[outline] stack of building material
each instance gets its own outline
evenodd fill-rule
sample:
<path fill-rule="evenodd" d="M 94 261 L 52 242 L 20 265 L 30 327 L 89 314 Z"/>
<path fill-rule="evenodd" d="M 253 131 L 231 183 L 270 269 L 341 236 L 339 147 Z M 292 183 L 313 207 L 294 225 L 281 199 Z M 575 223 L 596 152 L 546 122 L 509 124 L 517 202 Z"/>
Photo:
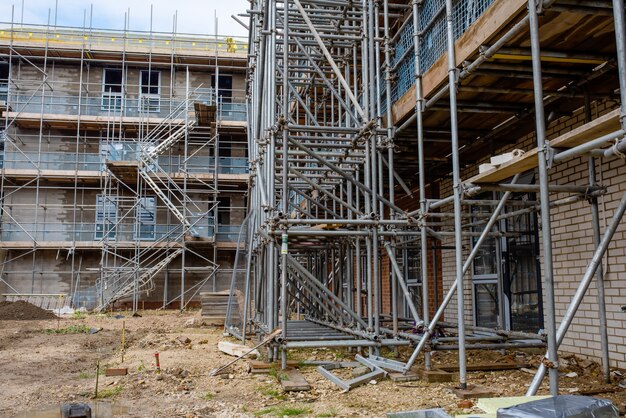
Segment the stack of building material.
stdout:
<path fill-rule="evenodd" d="M 515 149 L 511 151 L 490 158 L 490 163 L 480 164 L 479 169 L 479 173 L 487 172 L 493 170 L 497 168 L 501 165 L 510 161 L 518 158 L 524 155 L 524 151 L 520 149 Z"/>
<path fill-rule="evenodd" d="M 228 309 L 229 300 L 231 300 L 230 317 L 230 323 L 240 323 L 239 305 L 236 296 L 231 299 L 228 291 L 223 291 L 221 292 L 203 292 L 200 294 L 201 298 L 201 314 L 204 323 L 208 325 L 224 325 Z"/>

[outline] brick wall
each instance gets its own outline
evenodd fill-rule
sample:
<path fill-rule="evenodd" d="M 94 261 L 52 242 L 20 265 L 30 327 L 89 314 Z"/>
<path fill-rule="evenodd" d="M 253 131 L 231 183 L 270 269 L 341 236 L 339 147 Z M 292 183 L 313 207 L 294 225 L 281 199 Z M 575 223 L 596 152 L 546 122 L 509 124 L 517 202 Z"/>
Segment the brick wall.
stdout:
<path fill-rule="evenodd" d="M 591 208 L 587 201 L 582 201 L 556 208 L 551 211 L 551 230 L 552 234 L 557 325 L 561 320 L 594 252 L 591 224 Z M 626 305 L 626 220 L 622 221 L 609 248 L 605 264 L 608 268 L 605 281 L 610 354 L 612 366 L 626 368 L 626 314 L 621 312 L 621 307 Z M 596 284 L 592 284 L 561 347 L 561 352 L 570 352 L 596 359 L 600 357 L 599 329 Z M 606 160 L 596 160 L 597 180 L 608 188 L 608 193 L 599 200 L 601 231 L 610 222 L 613 212 L 626 189 L 626 164 L 623 160 L 615 158 Z M 587 157 L 582 156 L 557 165 L 550 170 L 550 184 L 588 184 L 588 172 Z M 551 123 L 547 131 L 548 139 L 552 139 L 584 123 L 584 113 L 580 110 L 569 117 L 561 118 Z M 455 270 L 454 250 L 441 250 L 442 262 L 443 288 L 447 292 L 454 280 Z M 534 133 L 520 138 L 517 142 L 498 149 L 494 154 L 503 153 L 515 148 L 529 150 L 537 146 Z M 465 278 L 466 323 L 473 324 L 471 276 L 468 272 Z M 593 119 L 617 107 L 615 102 L 606 101 L 593 104 Z M 439 183 L 440 197 L 446 197 L 452 193 L 452 182 L 447 178 Z M 489 160 L 489 154 L 481 161 L 462 171 L 462 178 L 467 179 L 478 172 L 478 165 Z M 446 318 L 452 321 L 457 318 L 456 303 L 452 303 L 446 312 Z M 464 257 L 468 257 L 470 245 L 469 238 L 464 237 L 463 244 Z M 440 244 L 454 246 L 453 237 L 448 237 Z M 551 194 L 552 201 L 568 195 L 562 194 Z M 452 205 L 442 208 L 442 212 L 452 212 Z"/>
<path fill-rule="evenodd" d="M 443 297 L 442 274 L 441 265 L 442 259 L 441 254 L 441 250 L 438 249 L 439 243 L 429 237 L 428 242 L 429 251 L 427 260 L 429 292 L 429 310 L 431 318 L 437 308 L 437 302 L 441 301 Z M 390 261 L 383 247 L 381 250 L 380 266 L 381 276 L 381 313 L 386 314 L 391 314 L 392 310 L 391 273 L 392 269 Z M 420 205 L 418 190 L 413 190 L 413 196 L 400 196 L 395 203 L 404 210 L 411 211 L 418 209 Z M 426 194 L 427 197 L 436 196 L 438 192 L 437 185 L 427 187 Z M 399 304 L 400 310 L 403 305 L 403 297 L 400 288 L 398 284 L 398 292 Z M 418 312 L 422 317 L 422 308 L 418 306 Z M 433 251 L 436 259 L 436 263 L 433 259 Z"/>

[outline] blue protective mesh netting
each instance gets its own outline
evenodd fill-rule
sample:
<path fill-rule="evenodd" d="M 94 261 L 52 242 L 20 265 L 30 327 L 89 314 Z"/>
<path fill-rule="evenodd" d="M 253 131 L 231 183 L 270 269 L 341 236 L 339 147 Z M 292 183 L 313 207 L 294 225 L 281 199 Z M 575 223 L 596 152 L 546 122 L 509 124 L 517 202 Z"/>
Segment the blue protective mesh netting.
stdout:
<path fill-rule="evenodd" d="M 447 44 L 445 9 L 445 0 L 427 0 L 420 5 L 419 16 L 420 32 L 422 32 L 420 54 L 420 65 L 422 73 L 426 71 L 446 52 Z M 392 60 L 392 64 L 395 68 L 395 75 L 392 85 L 392 102 L 396 101 L 414 84 L 415 76 L 415 66 L 413 37 L 414 33 L 412 16 L 410 22 L 404 26 L 394 47 L 395 51 Z M 457 39 L 476 21 L 495 0 L 455 0 L 453 4 L 453 16 L 454 34 Z M 383 113 L 386 112 L 386 101 L 382 99 Z M 382 92 L 384 98 L 384 87 Z"/>

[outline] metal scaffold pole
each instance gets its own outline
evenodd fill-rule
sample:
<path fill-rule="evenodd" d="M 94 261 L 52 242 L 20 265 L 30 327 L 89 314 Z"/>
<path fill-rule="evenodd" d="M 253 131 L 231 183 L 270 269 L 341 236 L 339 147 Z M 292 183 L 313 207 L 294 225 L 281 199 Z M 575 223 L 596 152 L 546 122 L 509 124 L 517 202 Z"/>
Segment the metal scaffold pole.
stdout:
<path fill-rule="evenodd" d="M 546 146 L 546 123 L 544 113 L 543 88 L 538 16 L 537 12 L 538 2 L 534 0 L 528 0 L 528 6 L 533 76 L 533 84 L 535 104 L 536 136 L 538 155 L 538 164 L 541 212 L 541 226 L 543 261 L 543 286 L 546 292 L 545 318 L 548 343 L 548 354 L 543 364 L 549 366 L 550 392 L 555 397 L 558 393 L 558 367 L 556 333 L 555 316 L 554 280 L 552 248 L 552 237 L 550 213 L 550 200 L 548 180 L 548 150 Z"/>
<path fill-rule="evenodd" d="M 610 236 L 610 227 L 601 236 L 599 198 L 608 192 L 596 177 L 595 160 L 620 155 L 626 147 L 623 128 L 602 130 L 597 136 L 566 147 L 552 146 L 549 124 L 562 116 L 550 106 L 560 100 L 575 96 L 605 69 L 575 73 L 560 63 L 598 64 L 595 55 L 540 49 L 540 15 L 576 9 L 550 0 L 532 0 L 518 6 L 510 25 L 499 24 L 509 3 L 413 0 L 402 4 L 388 1 L 296 0 L 253 0 L 250 16 L 249 90 L 250 159 L 253 172 L 249 195 L 253 209 L 248 270 L 254 272 L 255 286 L 248 287 L 246 299 L 256 290 L 250 315 L 251 331 L 266 334 L 281 327 L 281 335 L 267 347 L 270 360 L 280 357 L 285 368 L 288 349 L 318 346 L 367 348 L 370 360 L 407 375 L 423 353 L 425 370 L 432 368 L 430 350 L 458 350 L 460 389 L 468 389 L 467 350 L 524 347 L 548 347 L 542 368 L 550 369 L 551 394 L 558 393 L 557 349 L 563 338 L 556 326 L 555 271 L 550 216 L 560 208 L 590 200 L 596 258 Z M 537 289 L 513 293 L 515 261 L 510 252 L 523 234 L 532 257 Z M 581 155 L 591 156 L 586 185 L 548 178 L 551 166 Z M 536 310 L 538 317 L 522 334 L 515 332 L 516 298 Z M 391 339 L 415 345 L 405 362 L 380 358 L 380 347 L 398 348 Z M 615 13 L 618 66 L 624 61 L 622 11 Z M 522 165 L 490 162 L 487 156 L 501 153 L 518 159 L 525 154 L 512 147 L 521 146 L 527 155 Z M 600 323 L 607 321 L 601 265 L 597 277 Z M 500 30 L 473 47 L 466 37 L 475 35 L 490 23 Z M 609 365 L 607 333 L 601 336 L 605 378 Z M 524 222 L 542 233 L 536 237 L 514 228 Z M 489 76 L 510 81 L 516 87 L 488 85 Z M 326 327 L 317 334 L 303 332 L 303 323 Z M 522 139 L 534 127 L 537 148 Z M 437 330 L 455 328 L 454 336 L 438 337 Z M 344 333 L 334 339 L 324 337 L 330 329 Z M 519 138 L 508 138 L 514 129 L 523 125 Z M 531 170 L 538 170 L 538 181 L 529 180 Z M 444 314 L 454 316 L 454 323 L 444 321 Z M 614 0 L 613 7 L 623 7 L 623 0 Z M 534 86 L 518 85 L 518 78 Z M 513 104 L 516 94 L 525 99 Z"/>

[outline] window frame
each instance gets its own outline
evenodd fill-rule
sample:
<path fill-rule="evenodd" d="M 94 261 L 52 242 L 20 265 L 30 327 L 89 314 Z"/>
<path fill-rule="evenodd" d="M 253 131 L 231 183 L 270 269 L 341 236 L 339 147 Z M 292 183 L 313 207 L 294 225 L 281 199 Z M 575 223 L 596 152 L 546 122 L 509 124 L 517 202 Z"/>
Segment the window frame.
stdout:
<path fill-rule="evenodd" d="M 102 83 L 101 106 L 101 110 L 113 112 L 121 112 L 124 106 L 123 101 L 124 98 L 125 72 L 123 68 L 105 67 L 102 71 Z M 108 71 L 119 71 L 121 76 L 120 80 L 120 84 L 108 84 L 106 81 Z M 107 85 L 114 86 L 119 86 L 120 91 L 107 91 Z M 110 105 L 113 100 L 113 106 Z"/>
<path fill-rule="evenodd" d="M 94 240 L 115 239 L 117 233 L 118 211 L 118 201 L 117 196 L 107 196 L 103 194 L 97 194 L 96 199 L 95 228 L 94 233 Z M 113 222 L 110 222 L 111 215 L 112 213 Z M 104 200 L 108 200 L 108 203 Z"/>
<path fill-rule="evenodd" d="M 157 203 L 156 196 L 146 196 L 140 197 L 135 210 L 135 218 L 134 239 L 142 241 L 152 241 L 156 240 L 157 208 Z M 150 214 L 151 212 L 152 219 L 146 221 L 142 220 L 142 213 Z M 142 229 L 143 226 L 152 227 L 147 236 L 143 236 L 144 231 Z M 144 204 L 145 201 L 148 204 Z"/>
<path fill-rule="evenodd" d="M 151 69 L 140 69 L 139 72 L 138 108 L 139 112 L 156 113 L 160 111 L 161 102 L 162 75 L 162 71 Z M 143 74 L 148 73 L 148 81 L 152 80 L 150 73 L 154 73 L 158 74 L 156 87 L 157 89 L 157 93 L 150 93 L 150 88 L 155 87 L 151 84 L 144 86 L 143 81 Z M 144 87 L 148 89 L 148 93 L 143 92 Z"/>

